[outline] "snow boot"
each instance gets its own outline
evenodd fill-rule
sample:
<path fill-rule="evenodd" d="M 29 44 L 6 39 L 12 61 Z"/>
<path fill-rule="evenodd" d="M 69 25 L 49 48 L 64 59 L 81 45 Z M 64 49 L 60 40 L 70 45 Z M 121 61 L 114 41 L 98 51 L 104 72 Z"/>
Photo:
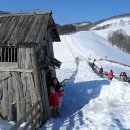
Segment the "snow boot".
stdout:
<path fill-rule="evenodd" d="M 56 108 L 56 115 L 57 117 L 61 117 L 61 115 L 59 111 L 59 108 Z"/>
<path fill-rule="evenodd" d="M 52 117 L 55 118 L 57 117 L 56 108 L 53 108 L 52 111 Z"/>

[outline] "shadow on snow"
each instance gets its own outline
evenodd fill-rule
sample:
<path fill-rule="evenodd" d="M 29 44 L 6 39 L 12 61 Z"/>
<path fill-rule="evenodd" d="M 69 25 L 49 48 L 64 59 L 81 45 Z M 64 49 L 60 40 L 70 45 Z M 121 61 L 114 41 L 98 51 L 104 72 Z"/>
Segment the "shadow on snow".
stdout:
<path fill-rule="evenodd" d="M 51 127 L 51 130 L 58 130 L 63 127 L 66 127 L 62 129 L 71 130 L 75 127 L 78 129 L 78 127 L 84 125 L 83 116 L 82 110 L 80 109 L 84 108 L 82 107 L 89 103 L 90 100 L 98 97 L 100 93 L 100 91 L 103 85 L 109 85 L 110 83 L 110 81 L 106 80 L 98 80 L 88 81 L 76 83 L 74 83 L 75 78 L 78 72 L 78 70 L 79 64 L 77 64 L 76 68 L 72 75 L 71 76 L 67 81 L 65 85 L 65 96 L 62 97 L 62 103 L 61 108 L 62 118 L 59 119 L 61 120 L 54 119 L 53 121 L 53 119 L 48 122 L 53 125 L 49 126 L 48 126 L 50 130 Z M 76 127 L 77 122 L 76 124 L 77 121 L 79 125 L 77 126 Z M 46 127 L 45 127 L 46 130 L 48 128 Z"/>
<path fill-rule="evenodd" d="M 71 82 L 71 81 L 66 83 L 65 88 L 65 96 L 61 99 L 63 100 L 61 108 L 61 110 L 64 116 L 66 117 L 70 115 L 72 115 L 76 112 L 78 111 L 84 106 L 89 103 L 90 100 L 98 97 L 100 93 L 100 91 L 103 85 L 109 85 L 110 83 L 110 81 L 106 80 L 92 80 L 94 81 L 89 81 L 77 83 Z"/>

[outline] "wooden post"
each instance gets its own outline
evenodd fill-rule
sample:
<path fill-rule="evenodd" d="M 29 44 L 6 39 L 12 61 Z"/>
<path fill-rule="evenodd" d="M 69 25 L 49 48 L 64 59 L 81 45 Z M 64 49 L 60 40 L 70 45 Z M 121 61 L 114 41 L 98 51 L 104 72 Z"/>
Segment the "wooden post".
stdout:
<path fill-rule="evenodd" d="M 3 80 L 2 82 L 3 96 L 2 101 L 1 99 L 2 112 L 3 114 L 1 115 L 5 116 L 3 117 L 7 119 L 8 113 L 8 104 L 9 98 L 7 97 L 8 95 L 8 84 L 7 80 Z M 2 72 L 2 76 L 5 76 L 6 72 Z"/>
<path fill-rule="evenodd" d="M 39 75 L 40 77 L 39 72 L 38 63 L 36 55 L 36 49 L 34 44 L 31 49 L 31 52 L 32 64 L 34 72 L 33 70 L 34 78 L 34 79 L 36 90 L 37 96 L 39 101 L 42 101 L 41 90 L 40 78 Z M 41 109 L 40 107 L 41 113 L 43 115 L 43 104 L 44 103 L 40 102 L 40 105 Z M 41 117 L 41 122 L 43 122 L 44 118 L 43 120 L 43 116 L 42 116 Z"/>
<path fill-rule="evenodd" d="M 12 108 L 13 94 L 13 77 L 10 77 L 8 80 L 8 91 L 9 95 L 8 96 L 9 100 L 8 109 L 8 120 L 12 120 L 13 119 L 12 114 Z"/>
<path fill-rule="evenodd" d="M 42 89 L 42 96 L 44 99 L 45 103 L 45 107 L 46 119 L 49 119 L 50 111 L 48 97 L 48 95 L 46 83 L 46 79 L 45 70 L 43 70 L 41 71 L 41 75 Z"/>

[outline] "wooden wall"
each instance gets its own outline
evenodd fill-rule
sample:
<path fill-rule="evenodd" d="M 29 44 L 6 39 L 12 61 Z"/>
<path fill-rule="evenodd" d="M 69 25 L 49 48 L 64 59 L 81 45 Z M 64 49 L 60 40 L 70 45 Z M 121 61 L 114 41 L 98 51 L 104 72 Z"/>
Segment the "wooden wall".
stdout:
<path fill-rule="evenodd" d="M 6 119 L 11 120 L 19 120 L 32 106 L 37 100 L 36 92 L 35 88 L 35 84 L 33 78 L 33 72 L 26 72 L 8 71 L 2 71 L 4 72 L 0 72 L 0 80 L 1 78 L 0 85 L 0 99 L 1 97 L 0 103 L 1 107 L 0 112 L 2 116 Z M 17 116 L 15 117 L 12 116 L 16 113 L 17 113 Z M 12 105 L 13 103 L 13 107 Z M 14 107 L 15 106 L 17 107 Z"/>
<path fill-rule="evenodd" d="M 48 95 L 46 83 L 46 76 L 45 67 L 44 69 L 46 62 L 45 64 L 46 57 L 45 50 L 43 49 L 47 48 L 46 49 L 48 48 L 44 46 L 47 46 L 47 42 L 46 41 L 48 40 L 45 40 L 44 45 L 42 44 L 38 44 L 37 49 L 36 47 L 37 52 L 36 50 L 38 59 L 39 71 L 40 79 L 42 98 L 43 107 L 45 112 L 43 116 L 45 116 L 42 118 L 47 119 L 49 119 L 50 111 L 49 106 Z"/>
<path fill-rule="evenodd" d="M 4 118 L 10 120 L 16 120 L 18 121 L 32 106 L 34 104 L 39 100 L 42 100 L 43 97 L 41 97 L 41 84 L 40 78 L 41 78 L 40 73 L 37 62 L 36 49 L 34 44 L 27 45 L 23 44 L 20 44 L 19 46 L 18 61 L 16 68 L 12 68 L 11 63 L 6 63 L 6 64 L 10 64 L 11 68 L 8 66 L 8 68 L 5 67 L 0 70 L 0 113 L 3 117 Z M 42 106 L 42 107 L 39 107 L 42 112 L 42 114 L 46 112 L 43 109 L 43 105 L 41 102 L 40 106 Z M 17 113 L 15 117 L 14 114 L 14 113 Z M 5 63 L 3 63 L 4 66 Z M 43 79 L 41 79 L 41 80 L 45 80 Z M 2 62 L 1 65 L 2 67 Z"/>
<path fill-rule="evenodd" d="M 54 56 L 53 44 L 52 41 L 51 30 L 48 29 L 47 31 L 47 35 L 48 34 L 46 39 L 48 39 L 48 57 L 53 58 L 51 57 L 55 57 Z M 55 67 L 53 65 L 52 68 L 52 74 L 54 78 L 56 75 Z"/>
<path fill-rule="evenodd" d="M 18 62 L 14 63 L 10 62 L 5 63 L 1 61 L 0 65 L 3 69 L 0 69 L 0 116 L 1 114 L 3 118 L 10 120 L 14 120 L 18 121 L 36 102 L 40 100 L 41 102 L 40 107 L 39 107 L 41 115 L 43 115 L 43 122 L 45 122 L 48 118 L 49 120 L 49 106 L 47 89 L 46 82 L 46 70 L 44 69 L 45 57 L 48 56 L 49 58 L 54 57 L 52 41 L 51 35 L 49 31 L 47 31 L 46 34 L 45 38 L 44 43 L 38 44 L 37 45 L 33 44 L 19 44 L 18 49 Z M 55 69 L 56 68 L 52 67 L 53 76 L 55 76 Z"/>

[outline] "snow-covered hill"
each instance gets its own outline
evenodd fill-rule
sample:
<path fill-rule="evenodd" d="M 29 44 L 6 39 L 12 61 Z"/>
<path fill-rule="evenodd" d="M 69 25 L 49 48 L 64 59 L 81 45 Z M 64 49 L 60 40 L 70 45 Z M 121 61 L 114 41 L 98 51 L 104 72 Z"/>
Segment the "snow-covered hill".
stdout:
<path fill-rule="evenodd" d="M 127 59 L 130 59 L 130 55 L 120 50 L 109 45 L 109 42 L 104 38 L 97 34 L 97 31 L 82 31 L 84 32 L 79 32 L 71 35 L 67 35 L 61 36 L 61 43 L 54 43 L 55 48 L 56 46 L 56 51 L 55 55 L 57 59 L 61 60 L 62 62 L 73 61 L 75 57 L 79 57 L 82 60 L 86 60 L 89 58 L 87 57 L 94 59 L 94 58 L 98 59 L 97 64 L 98 64 L 108 71 L 110 70 L 108 69 L 112 69 L 114 70 L 116 75 L 120 75 L 118 74 L 122 71 L 124 71 L 128 72 L 129 77 L 130 76 L 130 72 L 128 67 L 121 66 L 121 65 L 108 62 L 104 61 L 100 61 L 101 58 L 104 59 L 114 60 L 115 61 L 130 65 L 130 60 Z M 107 59 L 106 57 L 107 55 Z"/>
<path fill-rule="evenodd" d="M 129 35 L 130 37 L 130 15 L 129 17 L 119 18 L 111 20 L 106 21 L 95 26 L 96 27 L 91 28 L 91 30 L 95 30 L 96 28 L 100 28 L 104 26 L 111 25 L 109 26 L 105 29 L 102 29 L 95 31 L 95 33 L 106 39 L 108 39 L 108 36 L 111 32 L 116 31 L 121 29 L 125 31 L 127 35 Z"/>
<path fill-rule="evenodd" d="M 118 49 L 110 46 L 108 41 L 106 37 L 107 33 L 115 27 L 111 27 L 104 30 L 95 30 L 80 32 L 74 34 L 61 36 L 61 43 L 54 43 L 55 56 L 58 60 L 62 61 L 62 65 L 60 70 L 57 70 L 57 75 L 60 81 L 67 78 L 68 80 L 65 85 L 65 93 L 62 98 L 62 102 L 61 109 L 62 117 L 55 119 L 50 119 L 40 130 L 130 130 L 130 122 L 129 124 L 130 118 L 130 84 L 113 79 L 112 81 L 105 79 L 100 78 L 99 76 L 95 74 L 88 64 L 88 57 L 93 59 L 95 58 L 97 59 L 96 64 L 103 67 L 107 71 L 113 69 L 115 75 L 119 75 L 120 71 L 126 71 L 130 77 L 130 67 L 126 67 L 119 64 L 112 63 L 107 61 L 100 61 L 100 58 L 105 58 L 113 60 L 130 65 L 130 55 L 125 53 Z M 77 57 L 81 58 L 79 64 L 75 64 L 75 58 Z M 130 35 L 129 31 L 130 25 L 126 29 Z"/>

